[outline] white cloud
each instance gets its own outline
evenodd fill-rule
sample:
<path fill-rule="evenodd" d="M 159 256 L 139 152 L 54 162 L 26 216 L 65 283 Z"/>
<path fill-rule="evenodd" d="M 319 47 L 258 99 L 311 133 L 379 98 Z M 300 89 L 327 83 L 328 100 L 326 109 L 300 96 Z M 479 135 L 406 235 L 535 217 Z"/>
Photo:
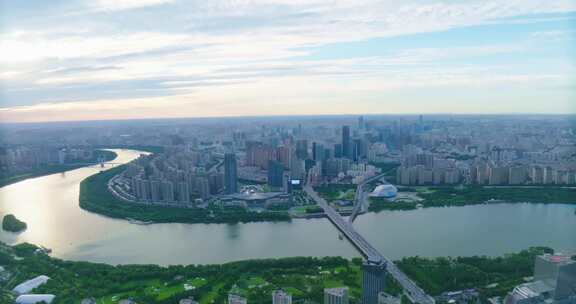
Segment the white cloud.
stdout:
<path fill-rule="evenodd" d="M 285 100 L 311 99 L 315 95 L 327 100 L 337 98 L 351 91 L 384 91 L 420 88 L 495 85 L 499 83 L 534 83 L 558 80 L 552 70 L 533 75 L 473 64 L 473 59 L 479 56 L 520 53 L 526 50 L 526 45 L 517 40 L 505 45 L 485 45 L 464 47 L 412 48 L 375 56 L 333 60 L 311 59 L 305 57 L 313 52 L 314 47 L 380 38 L 438 31 L 497 22 L 516 22 L 529 15 L 576 11 L 576 3 L 571 0 L 475 0 L 454 2 L 440 1 L 431 2 L 388 0 L 214 0 L 210 1 L 168 0 L 100 0 L 87 2 L 91 10 L 69 18 L 75 22 L 49 23 L 43 27 L 33 23 L 29 27 L 11 28 L 0 34 L 0 78 L 7 93 L 28 87 L 38 90 L 71 86 L 123 83 L 133 81 L 148 81 L 165 90 L 166 95 L 194 92 L 195 96 L 232 107 L 232 97 L 249 104 L 253 98 L 261 101 L 263 94 L 284 94 Z M 81 101 L 63 108 L 55 104 L 64 101 L 57 96 L 49 96 L 53 101 L 47 109 L 75 109 L 85 102 L 84 106 L 113 105 L 106 99 L 96 102 Z M 564 30 L 533 33 L 532 39 L 564 37 Z M 144 103 L 161 107 L 165 99 L 152 98 Z M 162 10 L 133 11 L 128 10 L 163 5 Z M 115 69 L 82 69 L 87 66 L 115 66 Z M 33 106 L 27 109 L 28 113 L 45 109 Z M 89 25 L 82 22 L 82 18 L 90 19 Z M 171 102 L 185 102 L 175 97 Z M 461 58 L 461 63 L 449 62 Z M 70 71 L 66 73 L 54 73 L 62 70 Z"/>
<path fill-rule="evenodd" d="M 108 11 L 117 11 L 133 9 L 145 7 L 155 6 L 174 2 L 174 0 L 88 0 L 88 6 L 95 9 L 99 10 Z"/>

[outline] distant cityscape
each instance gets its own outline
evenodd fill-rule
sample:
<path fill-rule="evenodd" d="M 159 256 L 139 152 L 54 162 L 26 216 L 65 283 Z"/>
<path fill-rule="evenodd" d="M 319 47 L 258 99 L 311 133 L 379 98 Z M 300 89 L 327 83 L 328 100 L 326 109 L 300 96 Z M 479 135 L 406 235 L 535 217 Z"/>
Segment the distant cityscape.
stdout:
<path fill-rule="evenodd" d="M 103 167 L 107 160 L 102 148 L 126 148 L 147 151 L 121 167 L 106 183 L 106 191 L 122 203 L 159 207 L 163 210 L 177 208 L 207 211 L 207 217 L 217 218 L 216 210 L 245 210 L 252 213 L 288 214 L 292 218 L 327 217 L 339 233 L 340 239 L 346 239 L 363 257 L 361 268 L 362 296 L 358 301 L 364 304 L 443 303 L 480 303 L 480 294 L 475 288 L 430 295 L 369 243 L 352 225 L 356 216 L 369 210 L 371 205 L 402 206 L 407 202 L 422 202 L 418 195 L 429 187 L 465 188 L 470 187 L 485 187 L 568 188 L 576 184 L 576 134 L 569 120 L 554 115 L 530 118 L 510 116 L 451 116 L 443 117 L 418 115 L 401 117 L 373 116 L 307 118 L 297 122 L 284 118 L 251 121 L 243 120 L 158 121 L 143 125 L 121 123 L 105 129 L 89 127 L 70 130 L 66 124 L 53 124 L 51 132 L 30 137 L 17 136 L 25 127 L 15 126 L 8 132 L 0 151 L 0 166 L 8 178 L 46 166 L 93 165 Z M 534 278 L 516 287 L 505 297 L 489 298 L 490 304 L 535 304 L 539 303 L 576 304 L 576 262 L 569 255 L 555 254 L 536 258 Z M 18 285 L 13 291 L 19 294 L 16 303 L 52 302 L 54 295 L 36 295 L 29 292 L 51 280 L 47 274 Z M 349 304 L 348 286 L 336 286 L 324 289 L 324 304 Z M 271 295 L 273 304 L 292 304 L 291 293 L 278 288 Z M 385 292 L 388 279 L 395 281 L 404 292 L 402 296 L 394 296 Z M 231 289 L 227 299 L 229 304 L 248 304 L 248 299 Z M 180 304 L 198 304 L 193 298 L 184 298 Z M 94 299 L 85 299 L 82 304 L 98 304 Z M 138 221 L 125 217 L 134 223 L 147 224 L 154 222 Z M 135 303 L 128 299 L 124 303 Z"/>

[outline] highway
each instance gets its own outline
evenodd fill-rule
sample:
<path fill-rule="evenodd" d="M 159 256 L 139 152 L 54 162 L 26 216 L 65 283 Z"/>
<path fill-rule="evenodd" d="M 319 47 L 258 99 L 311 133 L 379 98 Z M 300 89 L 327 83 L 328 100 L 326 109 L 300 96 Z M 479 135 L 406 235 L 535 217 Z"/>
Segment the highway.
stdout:
<path fill-rule="evenodd" d="M 316 191 L 311 187 L 309 182 L 303 189 L 323 209 L 327 217 L 346 238 L 361 254 L 369 263 L 376 264 L 385 263 L 387 270 L 403 288 L 406 294 L 412 302 L 423 304 L 434 304 L 435 300 L 427 294 L 410 279 L 391 261 L 386 258 L 381 254 L 365 239 L 356 231 L 352 225 L 353 218 L 357 215 L 365 198 L 365 194 L 363 188 L 364 185 L 383 176 L 379 175 L 360 183 L 357 189 L 361 191 L 356 193 L 354 210 L 350 218 L 351 220 L 347 221 L 330 206 L 327 201 L 318 195 Z"/>

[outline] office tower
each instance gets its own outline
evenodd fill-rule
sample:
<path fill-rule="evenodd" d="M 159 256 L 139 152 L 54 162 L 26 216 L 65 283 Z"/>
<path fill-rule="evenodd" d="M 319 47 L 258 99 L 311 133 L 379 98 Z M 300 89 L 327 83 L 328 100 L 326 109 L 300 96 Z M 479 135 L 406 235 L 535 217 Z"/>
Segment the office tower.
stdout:
<path fill-rule="evenodd" d="M 292 302 L 292 295 L 285 292 L 282 290 L 275 290 L 274 292 L 273 290 L 272 296 L 273 304 L 291 304 Z"/>
<path fill-rule="evenodd" d="M 348 126 L 343 126 L 342 129 L 342 156 L 346 158 L 352 159 L 352 145 L 350 137 L 350 127 Z"/>
<path fill-rule="evenodd" d="M 576 304 L 576 260 L 572 260 L 570 256 L 564 255 L 548 255 L 550 254 L 536 257 L 534 279 L 536 281 L 542 281 L 548 284 L 552 289 L 552 296 L 554 300 L 558 301 L 572 297 Z"/>
<path fill-rule="evenodd" d="M 224 185 L 226 194 L 232 194 L 238 192 L 237 179 L 237 168 L 236 155 L 233 153 L 226 153 L 224 159 Z"/>
<path fill-rule="evenodd" d="M 229 294 L 228 297 L 228 304 L 247 304 L 247 299 L 235 294 Z"/>
<path fill-rule="evenodd" d="M 313 160 L 319 162 L 324 160 L 325 158 L 325 150 L 323 145 L 314 142 L 313 145 L 312 151 L 313 153 Z"/>
<path fill-rule="evenodd" d="M 339 287 L 335 288 L 328 288 L 324 289 L 324 304 L 347 304 L 349 303 L 348 292 L 348 287 Z"/>
<path fill-rule="evenodd" d="M 291 164 L 290 173 L 290 175 L 291 179 L 296 180 L 303 180 L 305 177 L 305 166 L 304 161 L 298 159 L 294 159 Z"/>
<path fill-rule="evenodd" d="M 343 157 L 342 146 L 342 144 L 335 144 L 334 147 L 334 158 L 339 158 Z"/>
<path fill-rule="evenodd" d="M 284 167 L 289 169 L 291 166 L 292 157 L 292 153 L 290 147 L 288 146 L 281 146 L 277 148 L 277 151 L 278 161 L 280 161 Z"/>
<path fill-rule="evenodd" d="M 363 271 L 362 286 L 362 304 L 378 304 L 378 294 L 384 291 L 386 278 L 386 263 L 375 264 L 367 262 L 364 262 L 362 267 Z"/>
<path fill-rule="evenodd" d="M 361 131 L 362 130 L 365 128 L 365 121 L 363 116 L 360 116 L 358 119 L 358 127 Z"/>
<path fill-rule="evenodd" d="M 299 159 L 304 160 L 308 158 L 308 145 L 307 140 L 302 140 L 297 140 L 296 143 L 296 155 Z"/>
<path fill-rule="evenodd" d="M 283 165 L 279 162 L 271 160 L 270 160 L 268 165 L 268 169 L 267 173 L 268 177 L 268 184 L 269 186 L 278 188 L 283 187 L 283 181 L 284 169 Z"/>
<path fill-rule="evenodd" d="M 224 188 L 225 190 L 224 180 L 225 178 L 223 173 L 212 172 L 208 174 L 209 185 L 210 187 L 210 193 L 213 194 L 217 194 L 223 190 Z"/>
<path fill-rule="evenodd" d="M 357 161 L 360 159 L 361 155 L 361 140 L 359 139 L 355 139 L 353 140 L 352 151 L 352 160 Z"/>
<path fill-rule="evenodd" d="M 534 278 L 532 282 L 522 284 L 515 287 L 513 291 L 509 293 L 505 299 L 504 303 L 509 304 L 537 304 L 541 303 L 564 304 L 571 304 L 576 303 L 576 260 L 572 260 L 570 256 L 566 255 L 547 254 L 545 255 L 536 257 L 535 263 Z"/>

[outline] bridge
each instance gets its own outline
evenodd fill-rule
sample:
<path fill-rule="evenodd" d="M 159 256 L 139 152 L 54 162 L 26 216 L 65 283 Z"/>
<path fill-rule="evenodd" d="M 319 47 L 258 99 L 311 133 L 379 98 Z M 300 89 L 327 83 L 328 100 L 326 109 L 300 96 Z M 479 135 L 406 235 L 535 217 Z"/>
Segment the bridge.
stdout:
<path fill-rule="evenodd" d="M 358 185 L 357 192 L 355 198 L 355 202 L 354 211 L 347 222 L 344 218 L 330 206 L 326 200 L 319 196 L 309 183 L 302 189 L 324 210 L 325 214 L 331 222 L 361 254 L 365 258 L 369 264 L 379 265 L 384 264 L 388 273 L 402 286 L 406 294 L 412 302 L 423 304 L 435 304 L 435 300 L 427 294 L 414 282 L 409 278 L 391 261 L 386 258 L 355 230 L 352 223 L 361 208 L 365 199 L 365 195 L 363 187 L 367 184 L 382 177 L 384 175 L 379 175 L 365 181 Z"/>
<path fill-rule="evenodd" d="M 365 180 L 357 186 L 354 199 L 354 207 L 352 213 L 349 217 L 348 219 L 349 223 L 353 223 L 357 216 L 362 210 L 364 203 L 366 199 L 366 194 L 364 191 L 364 186 L 374 181 L 378 180 L 382 178 L 387 174 L 383 173 L 372 177 Z"/>

